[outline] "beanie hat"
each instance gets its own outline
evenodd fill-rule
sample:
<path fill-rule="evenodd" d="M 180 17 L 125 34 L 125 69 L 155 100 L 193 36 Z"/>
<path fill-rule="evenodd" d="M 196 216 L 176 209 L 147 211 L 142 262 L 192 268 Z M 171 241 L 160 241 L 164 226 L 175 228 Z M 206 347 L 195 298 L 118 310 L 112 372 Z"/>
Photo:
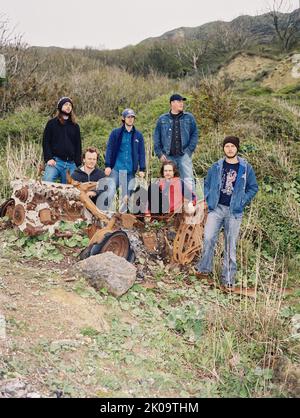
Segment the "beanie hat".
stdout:
<path fill-rule="evenodd" d="M 68 102 L 73 106 L 73 104 L 72 100 L 68 97 L 61 97 L 58 102 L 57 105 L 57 109 L 61 111 L 64 104 Z"/>
<path fill-rule="evenodd" d="M 229 136 L 225 138 L 223 142 L 223 149 L 227 143 L 230 143 L 236 146 L 237 150 L 239 150 L 240 145 L 240 141 L 238 137 L 233 136 Z"/>

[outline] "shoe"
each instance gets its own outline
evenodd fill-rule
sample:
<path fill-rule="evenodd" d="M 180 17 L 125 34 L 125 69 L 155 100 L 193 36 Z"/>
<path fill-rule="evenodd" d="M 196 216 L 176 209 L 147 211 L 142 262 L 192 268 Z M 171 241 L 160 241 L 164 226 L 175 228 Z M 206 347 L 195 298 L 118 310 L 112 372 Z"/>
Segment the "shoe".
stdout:
<path fill-rule="evenodd" d="M 221 284 L 220 287 L 221 290 L 227 293 L 231 293 L 234 292 L 235 287 L 231 284 Z"/>
<path fill-rule="evenodd" d="M 195 274 L 196 277 L 200 279 L 207 279 L 211 276 L 209 275 L 211 274 L 207 273 L 196 271 Z"/>
<path fill-rule="evenodd" d="M 203 281 L 206 281 L 209 285 L 214 286 L 215 284 L 214 278 L 213 280 L 211 277 L 211 273 L 207 273 L 195 271 L 195 276 L 199 279 Z"/>
<path fill-rule="evenodd" d="M 220 290 L 225 291 L 223 292 L 227 293 L 244 296 L 254 298 L 256 297 L 256 294 L 255 289 L 245 288 L 243 288 L 239 286 L 235 286 L 230 284 L 224 285 L 224 284 L 220 286 Z"/>
<path fill-rule="evenodd" d="M 235 294 L 244 296 L 252 298 L 256 298 L 256 292 L 254 288 L 244 288 L 240 286 L 236 286 L 235 288 L 234 286 L 233 293 Z"/>

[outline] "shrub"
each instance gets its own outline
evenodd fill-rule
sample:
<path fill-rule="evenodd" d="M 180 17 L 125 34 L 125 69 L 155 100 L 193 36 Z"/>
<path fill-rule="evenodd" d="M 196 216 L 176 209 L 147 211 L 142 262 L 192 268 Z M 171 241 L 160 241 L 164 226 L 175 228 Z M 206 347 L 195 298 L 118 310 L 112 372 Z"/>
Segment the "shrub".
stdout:
<path fill-rule="evenodd" d="M 41 142 L 44 128 L 47 121 L 46 117 L 38 113 L 35 107 L 29 108 L 22 108 L 3 119 L 0 119 L 0 146 L 2 149 L 10 138 L 13 145 L 17 145 L 21 141 L 38 143 Z"/>

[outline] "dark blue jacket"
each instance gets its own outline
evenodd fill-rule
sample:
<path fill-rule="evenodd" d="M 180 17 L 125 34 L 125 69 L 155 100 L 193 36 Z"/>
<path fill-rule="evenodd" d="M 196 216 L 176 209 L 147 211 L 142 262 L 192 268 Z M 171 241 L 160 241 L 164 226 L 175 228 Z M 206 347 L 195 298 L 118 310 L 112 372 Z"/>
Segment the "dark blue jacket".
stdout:
<path fill-rule="evenodd" d="M 141 133 L 133 127 L 132 132 L 132 148 L 133 168 L 133 172 L 141 171 L 145 171 L 146 168 L 145 153 L 144 139 Z M 110 135 L 109 139 L 107 143 L 105 159 L 105 167 L 109 167 L 113 169 L 115 165 L 120 148 L 123 134 L 124 130 L 126 129 L 124 125 L 120 128 L 117 128 L 112 131 Z"/>
<path fill-rule="evenodd" d="M 75 171 L 73 172 L 71 176 L 74 180 L 82 183 L 87 182 L 98 182 L 100 178 L 104 178 L 106 177 L 104 171 L 99 169 L 97 166 L 89 175 L 80 168 L 82 167 L 77 167 Z"/>
<path fill-rule="evenodd" d="M 233 214 L 241 214 L 247 204 L 249 204 L 258 191 L 258 185 L 254 171 L 252 167 L 245 159 L 238 157 L 239 162 L 240 164 L 236 181 L 231 199 L 230 208 L 230 212 Z M 215 210 L 218 205 L 222 183 L 222 173 L 224 158 L 213 164 L 209 170 L 204 182 L 204 193 L 209 212 Z"/>

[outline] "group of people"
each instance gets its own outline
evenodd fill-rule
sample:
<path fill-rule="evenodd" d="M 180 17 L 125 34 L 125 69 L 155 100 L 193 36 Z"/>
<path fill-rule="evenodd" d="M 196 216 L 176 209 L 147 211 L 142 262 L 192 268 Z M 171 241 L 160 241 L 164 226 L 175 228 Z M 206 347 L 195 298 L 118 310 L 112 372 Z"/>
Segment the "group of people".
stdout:
<path fill-rule="evenodd" d="M 43 149 L 45 165 L 44 181 L 55 181 L 59 179 L 65 184 L 68 170 L 74 180 L 81 182 L 97 181 L 97 188 L 93 191 L 89 192 L 89 196 L 101 210 L 108 210 L 111 206 L 117 190 L 122 189 L 121 203 L 127 204 L 129 198 L 135 190 L 135 174 L 144 179 L 146 171 L 145 145 L 143 135 L 135 127 L 136 113 L 131 109 L 125 109 L 122 114 L 122 125 L 111 132 L 107 143 L 105 157 L 105 170 L 97 168 L 99 153 L 97 147 L 89 147 L 82 153 L 80 129 L 74 113 L 72 100 L 68 97 L 62 97 L 57 103 L 57 115 L 46 124 L 43 139 Z M 224 228 L 225 243 L 223 268 L 221 280 L 223 285 L 230 288 L 234 286 L 236 273 L 236 249 L 240 227 L 245 206 L 249 204 L 259 189 L 253 168 L 246 160 L 238 156 L 240 145 L 239 137 L 229 136 L 222 141 L 224 156 L 210 168 L 204 181 L 204 201 L 208 208 L 208 215 L 204 235 L 204 244 L 202 256 L 196 267 L 196 275 L 202 279 L 212 273 L 214 250 L 220 230 Z M 170 98 L 170 110 L 158 118 L 153 137 L 155 153 L 162 163 L 160 179 L 150 185 L 144 197 L 139 193 L 139 211 L 144 213 L 146 218 L 155 212 L 160 214 L 179 211 L 184 207 L 186 214 L 193 214 L 196 206 L 196 197 L 192 158 L 199 139 L 198 129 L 194 116 L 184 110 L 185 97 L 174 93 Z"/>

